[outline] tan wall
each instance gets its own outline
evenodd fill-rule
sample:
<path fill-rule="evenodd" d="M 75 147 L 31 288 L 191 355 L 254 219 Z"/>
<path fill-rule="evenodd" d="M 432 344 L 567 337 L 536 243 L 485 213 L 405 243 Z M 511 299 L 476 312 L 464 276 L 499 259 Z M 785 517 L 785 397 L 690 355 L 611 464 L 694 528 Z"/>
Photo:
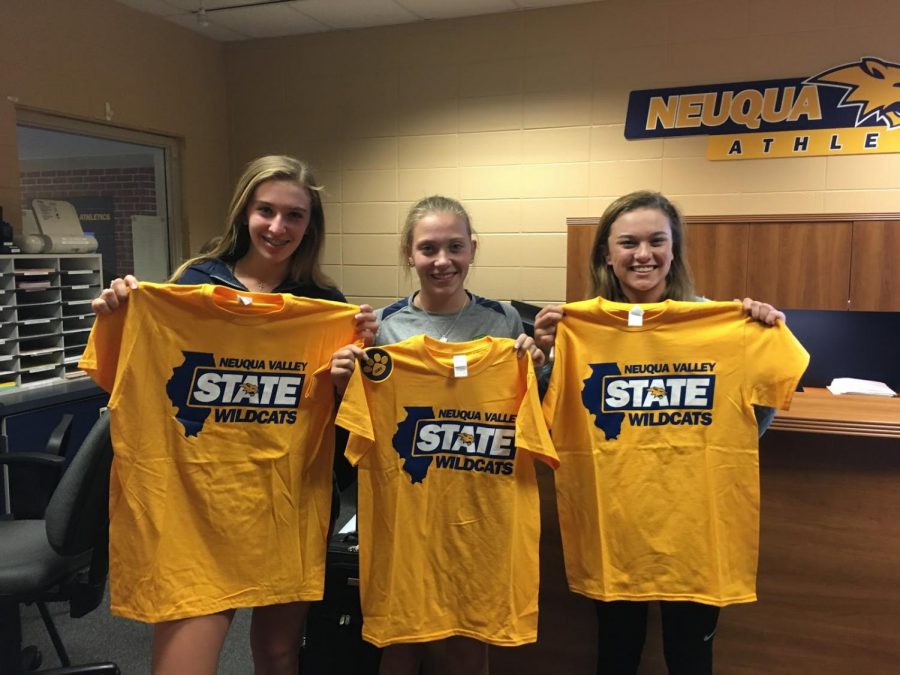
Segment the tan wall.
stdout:
<path fill-rule="evenodd" d="M 106 101 L 113 107 L 113 124 L 139 130 L 150 131 L 179 138 L 183 148 L 183 225 L 191 233 L 189 249 L 195 251 L 209 236 L 221 230 L 231 182 L 223 45 L 188 30 L 135 11 L 112 0 L 3 0 L 0 4 L 0 166 L 0 202 L 5 208 L 4 217 L 19 227 L 20 197 L 15 127 L 17 106 L 104 123 Z"/>
<path fill-rule="evenodd" d="M 327 190 L 327 270 L 353 299 L 383 304 L 406 292 L 412 283 L 397 265 L 398 230 L 409 204 L 426 193 L 441 192 L 464 200 L 481 235 L 480 252 L 468 286 L 483 295 L 543 302 L 564 298 L 565 217 L 598 214 L 614 196 L 639 187 L 662 189 L 691 214 L 862 211 L 896 211 L 900 200 L 900 155 L 716 162 L 706 161 L 704 138 L 625 142 L 622 134 L 627 94 L 631 89 L 806 75 L 869 54 L 900 62 L 896 39 L 900 2 L 879 0 L 862 13 L 854 0 L 784 0 L 607 2 L 458 20 L 222 45 L 109 0 L 4 0 L 0 5 L 0 37 L 4 46 L 0 76 L 0 199 L 8 219 L 18 225 L 19 186 L 15 134 L 15 105 L 103 122 L 106 101 L 114 108 L 114 124 L 176 136 L 184 142 L 184 215 L 192 252 L 219 229 L 234 176 L 248 159 L 267 152 L 285 152 L 312 159 Z"/>
<path fill-rule="evenodd" d="M 900 2 L 880 0 L 862 6 L 855 0 L 763 0 L 657 1 L 609 0 L 586 5 L 358 31 L 228 44 L 227 53 L 234 166 L 265 152 L 287 152 L 313 160 L 328 191 L 328 269 L 349 296 L 381 305 L 404 293 L 409 284 L 397 268 L 397 230 L 410 203 L 427 193 L 440 192 L 463 199 L 481 235 L 481 250 L 468 285 L 477 292 L 495 298 L 546 301 L 564 298 L 565 217 L 598 215 L 613 197 L 639 187 L 663 190 L 689 214 L 897 211 L 900 206 L 900 155 L 710 162 L 705 159 L 706 138 L 625 142 L 623 128 L 628 93 L 631 89 L 804 76 L 868 54 L 899 62 Z"/>

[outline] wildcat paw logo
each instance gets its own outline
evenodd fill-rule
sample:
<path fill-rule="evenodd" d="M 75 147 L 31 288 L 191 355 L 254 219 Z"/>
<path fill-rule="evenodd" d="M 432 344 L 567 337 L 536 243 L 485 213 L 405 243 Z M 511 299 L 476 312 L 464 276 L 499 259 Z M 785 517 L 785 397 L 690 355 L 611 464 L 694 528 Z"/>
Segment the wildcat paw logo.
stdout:
<path fill-rule="evenodd" d="M 363 375 L 374 382 L 380 382 L 385 380 L 390 376 L 393 367 L 391 357 L 389 353 L 382 349 L 376 348 L 371 348 L 366 350 L 367 359 L 363 362 L 362 369 Z"/>
<path fill-rule="evenodd" d="M 870 118 L 893 129 L 900 126 L 900 65 L 869 57 L 852 64 L 840 66 L 824 72 L 809 80 L 812 83 L 842 88 L 845 92 L 838 107 L 850 107 L 857 110 L 856 125 L 860 125 Z"/>
<path fill-rule="evenodd" d="M 858 60 L 832 67 L 812 76 L 771 80 L 689 86 L 676 88 L 632 91 L 630 95 L 624 136 L 630 140 L 676 136 L 708 135 L 707 158 L 713 160 L 895 153 L 900 151 L 900 65 L 874 56 L 867 56 Z"/>

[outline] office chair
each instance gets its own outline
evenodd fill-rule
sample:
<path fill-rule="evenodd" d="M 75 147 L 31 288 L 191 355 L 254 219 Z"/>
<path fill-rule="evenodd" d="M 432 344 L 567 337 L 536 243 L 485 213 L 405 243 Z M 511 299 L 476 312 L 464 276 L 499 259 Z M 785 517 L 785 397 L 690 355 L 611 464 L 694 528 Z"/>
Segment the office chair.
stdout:
<path fill-rule="evenodd" d="M 0 520 L 0 673 L 17 674 L 34 670 L 30 667 L 39 665 L 31 652 L 31 663 L 23 663 L 20 604 L 36 602 L 63 667 L 49 671 L 57 675 L 80 674 L 115 675 L 120 672 L 114 663 L 102 663 L 72 668 L 68 656 L 43 602 L 68 601 L 72 618 L 81 617 L 96 608 L 102 600 L 108 566 L 108 508 L 109 476 L 112 454 L 108 415 L 102 415 L 91 429 L 53 493 L 43 519 Z M 18 453 L 0 454 L 0 466 Z"/>
<path fill-rule="evenodd" d="M 40 519 L 44 517 L 45 510 L 65 468 L 69 442 L 72 430 L 73 415 L 65 414 L 51 433 L 42 452 L 23 452 L 19 448 L 1 464 L 6 466 L 8 478 L 8 485 L 13 488 L 9 495 L 9 512 L 3 514 L 3 518 L 14 518 L 19 520 Z M 0 452 L 6 452 L 6 437 L 0 437 Z"/>

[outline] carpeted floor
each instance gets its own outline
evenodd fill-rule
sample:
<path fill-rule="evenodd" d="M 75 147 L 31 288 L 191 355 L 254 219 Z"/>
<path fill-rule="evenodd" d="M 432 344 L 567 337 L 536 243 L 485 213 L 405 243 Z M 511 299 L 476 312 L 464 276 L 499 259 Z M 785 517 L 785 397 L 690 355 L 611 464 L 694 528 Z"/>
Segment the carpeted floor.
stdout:
<path fill-rule="evenodd" d="M 108 597 L 103 604 L 87 616 L 77 619 L 70 619 L 67 606 L 61 603 L 50 605 L 49 609 L 73 664 L 109 661 L 116 663 L 124 675 L 144 675 L 150 672 L 151 629 L 148 625 L 112 616 L 109 610 Z M 222 652 L 219 675 L 246 675 L 253 671 L 249 643 L 250 610 L 239 610 L 231 627 Z M 59 667 L 60 663 L 36 607 L 30 606 L 22 610 L 23 634 L 23 645 L 36 645 L 43 654 L 43 668 Z"/>

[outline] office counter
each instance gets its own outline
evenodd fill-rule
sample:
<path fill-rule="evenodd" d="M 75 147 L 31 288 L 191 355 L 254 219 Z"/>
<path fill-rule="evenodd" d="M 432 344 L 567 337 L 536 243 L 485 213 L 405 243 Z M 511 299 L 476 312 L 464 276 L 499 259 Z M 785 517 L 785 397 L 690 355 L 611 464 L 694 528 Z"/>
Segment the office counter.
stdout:
<path fill-rule="evenodd" d="M 89 396 L 102 394 L 104 392 L 88 377 L 82 377 L 36 386 L 12 388 L 0 390 L 0 416 L 4 417 L 32 410 L 41 407 L 48 407 L 63 404 Z"/>
<path fill-rule="evenodd" d="M 70 452 L 76 450 L 97 418 L 98 410 L 106 404 L 109 395 L 88 378 L 84 377 L 41 386 L 14 388 L 0 392 L 0 433 L 7 440 L 9 451 L 42 450 L 49 434 L 59 421 L 63 414 L 70 413 L 74 415 L 72 434 L 70 438 Z"/>
<path fill-rule="evenodd" d="M 789 411 L 779 411 L 771 428 L 761 441 L 761 540 L 757 603 L 725 613 L 719 655 L 723 673 L 816 673 L 821 675 L 848 673 L 895 673 L 900 667 L 900 398 L 832 394 L 825 389 L 809 388 L 796 394 Z"/>
<path fill-rule="evenodd" d="M 795 394 L 790 410 L 778 412 L 770 428 L 779 430 L 854 436 L 868 436 L 900 439 L 900 398 L 854 395 L 833 395 L 827 389 L 807 387 L 804 391 Z"/>
<path fill-rule="evenodd" d="M 67 456 L 71 458 L 96 420 L 100 410 L 108 402 L 108 394 L 86 377 L 37 386 L 6 389 L 0 392 L 0 451 L 43 451 L 51 433 L 65 414 L 73 414 Z M 9 512 L 7 472 L 0 468 L 0 514 Z"/>
<path fill-rule="evenodd" d="M 900 440 L 875 434 L 880 430 L 869 428 L 864 435 L 855 424 L 846 431 L 796 432 L 773 428 L 762 440 L 760 452 L 761 476 L 761 536 L 757 604 L 727 608 L 723 613 L 717 654 L 721 673 L 815 673 L 819 675 L 896 673 L 900 662 Z M 807 404 L 801 403 L 794 412 L 801 421 Z M 843 420 L 834 415 L 835 425 Z"/>
<path fill-rule="evenodd" d="M 757 602 L 723 608 L 715 645 L 716 675 L 847 675 L 851 673 L 886 675 L 900 672 L 900 398 L 886 399 L 864 396 L 833 396 L 826 389 L 810 389 L 796 394 L 790 411 L 781 411 L 760 443 L 761 533 Z M 542 515 L 540 636 L 538 644 L 514 649 L 492 649 L 491 675 L 563 673 L 570 675 L 594 675 L 596 626 L 591 601 L 567 591 L 551 473 L 540 469 Z M 657 609 L 652 607 L 640 675 L 665 675 Z"/>

